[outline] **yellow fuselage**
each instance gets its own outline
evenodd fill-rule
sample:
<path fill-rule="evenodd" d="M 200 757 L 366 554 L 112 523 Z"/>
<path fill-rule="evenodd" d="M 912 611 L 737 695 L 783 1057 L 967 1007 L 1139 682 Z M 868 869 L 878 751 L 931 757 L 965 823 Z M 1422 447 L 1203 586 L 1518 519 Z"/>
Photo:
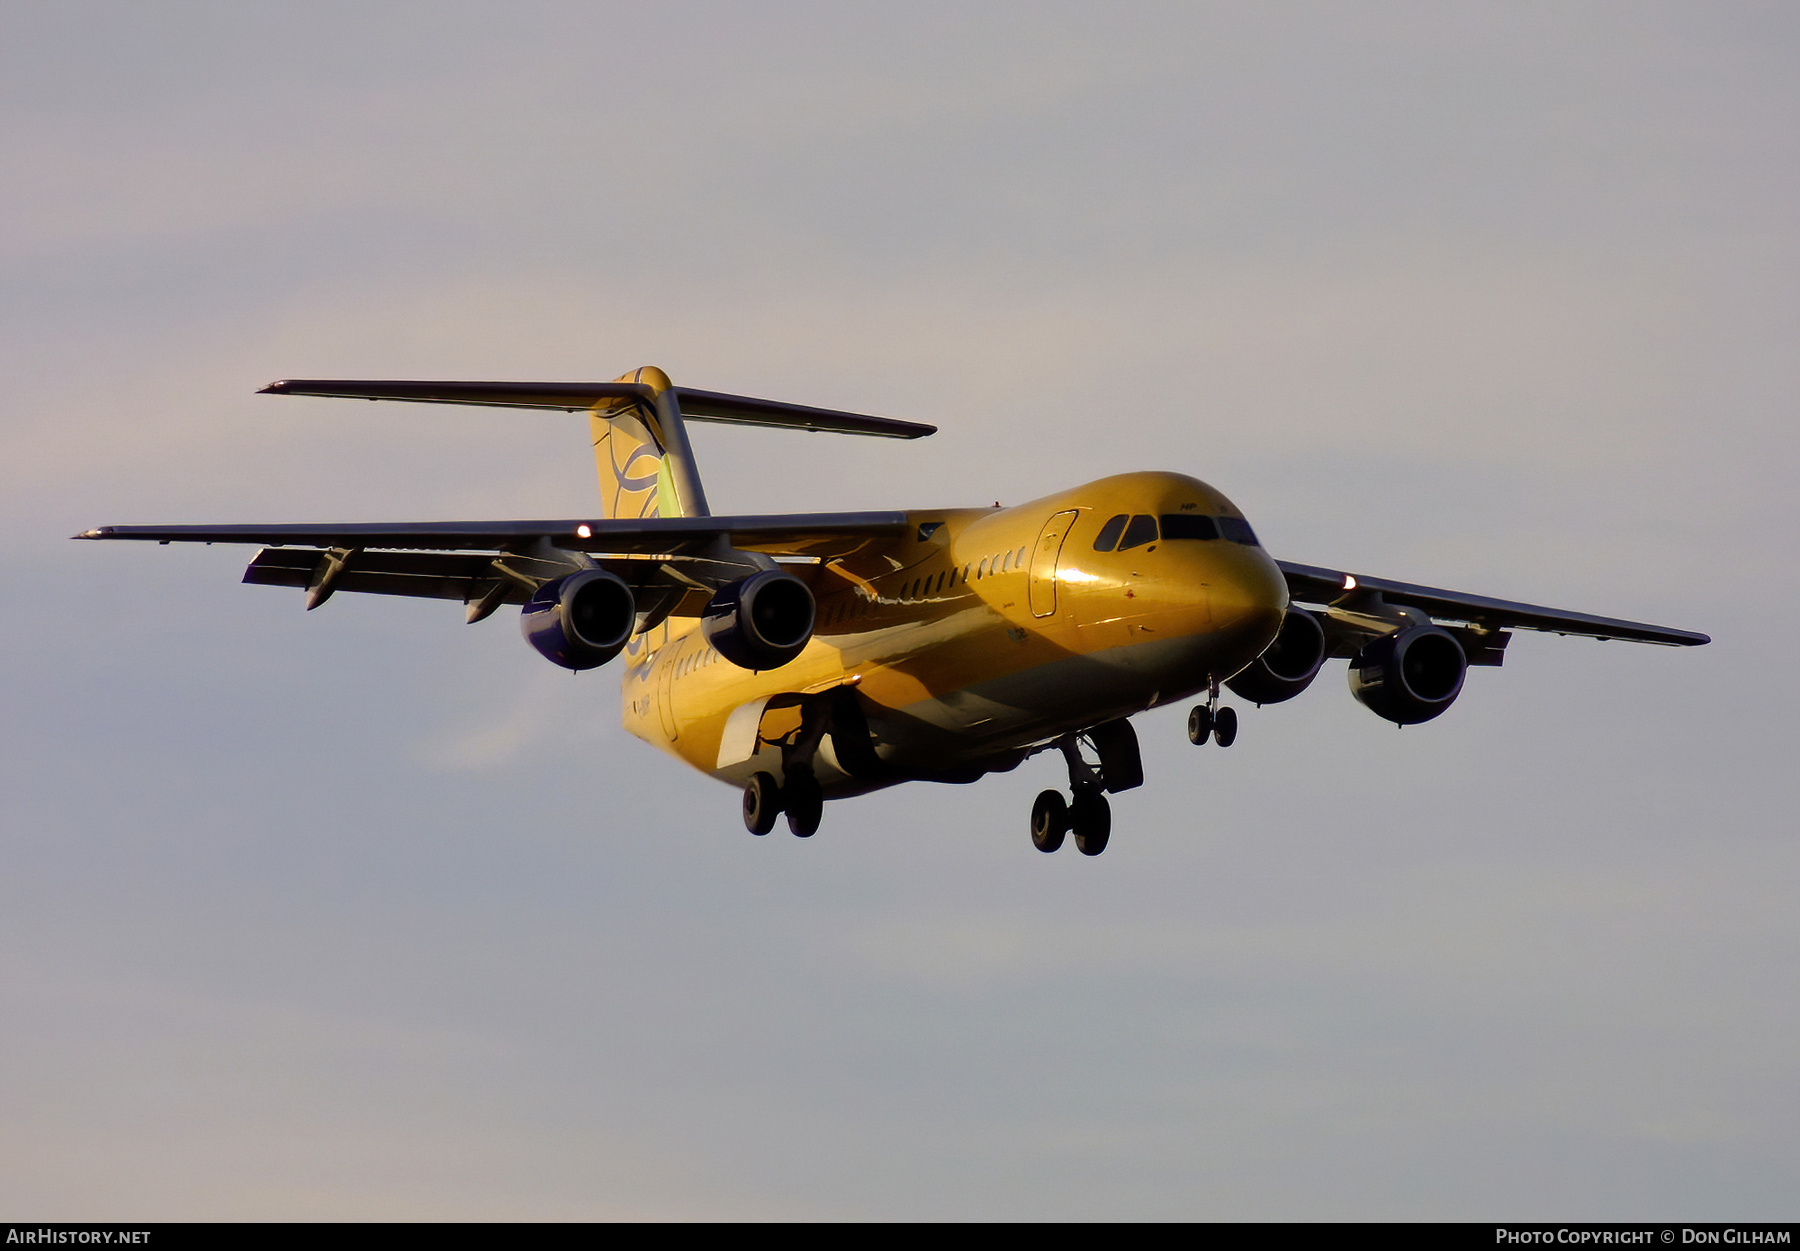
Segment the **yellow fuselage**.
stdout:
<path fill-rule="evenodd" d="M 1120 551 L 1096 551 L 1094 542 L 1108 519 L 1121 515 L 1242 517 L 1221 494 L 1191 477 L 1146 471 L 1116 476 L 1010 508 L 916 511 L 908 537 L 876 543 L 827 563 L 788 567 L 811 584 L 818 606 L 816 634 L 799 657 L 776 670 L 750 673 L 721 658 L 706 642 L 694 618 L 674 618 L 631 644 L 622 689 L 624 728 L 719 779 L 741 785 L 757 769 L 781 775 L 780 740 L 800 729 L 800 698 L 853 687 L 886 774 L 875 783 L 840 764 L 832 739 L 824 742 L 814 767 L 827 794 L 848 794 L 915 777 L 951 777 L 1011 766 L 1033 744 L 1203 691 L 1251 662 L 1274 639 L 1289 598 L 1276 563 L 1258 546 L 1235 541 L 1164 538 Z"/>

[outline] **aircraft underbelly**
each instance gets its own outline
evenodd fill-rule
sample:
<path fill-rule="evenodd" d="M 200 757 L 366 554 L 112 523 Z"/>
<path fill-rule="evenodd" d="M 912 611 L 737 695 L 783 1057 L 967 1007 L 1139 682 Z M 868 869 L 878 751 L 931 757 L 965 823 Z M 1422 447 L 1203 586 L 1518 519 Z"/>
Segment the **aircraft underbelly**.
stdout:
<path fill-rule="evenodd" d="M 1207 688 L 1210 673 L 1232 672 L 1246 662 L 1239 649 L 1223 648 L 1206 636 L 1140 641 L 1084 655 L 1066 656 L 897 709 L 877 750 L 894 768 L 928 770 L 937 762 L 972 761 L 1038 743 L 1043 739 L 1188 697 Z"/>

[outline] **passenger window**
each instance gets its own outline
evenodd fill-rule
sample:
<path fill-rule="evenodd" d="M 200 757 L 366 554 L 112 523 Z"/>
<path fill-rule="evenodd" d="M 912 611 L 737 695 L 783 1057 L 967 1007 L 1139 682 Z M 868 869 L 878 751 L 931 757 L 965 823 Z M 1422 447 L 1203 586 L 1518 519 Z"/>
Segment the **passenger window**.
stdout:
<path fill-rule="evenodd" d="M 1163 538 L 1170 540 L 1186 539 L 1213 540 L 1219 538 L 1219 524 L 1213 517 L 1193 514 L 1166 514 L 1161 517 L 1161 530 Z"/>
<path fill-rule="evenodd" d="M 977 567 L 976 574 L 977 580 L 981 580 L 985 575 L 987 564 L 987 558 L 983 558 Z"/>
<path fill-rule="evenodd" d="M 1126 514 L 1119 514 L 1108 520 L 1100 531 L 1093 545 L 1095 551 L 1108 552 L 1113 551 L 1129 519 Z"/>
<path fill-rule="evenodd" d="M 1131 519 L 1117 550 L 1124 551 L 1148 543 L 1156 541 L 1158 534 L 1156 519 L 1149 515 L 1135 515 Z"/>
<path fill-rule="evenodd" d="M 936 592 L 940 593 L 944 590 L 946 574 L 941 572 L 937 577 Z"/>

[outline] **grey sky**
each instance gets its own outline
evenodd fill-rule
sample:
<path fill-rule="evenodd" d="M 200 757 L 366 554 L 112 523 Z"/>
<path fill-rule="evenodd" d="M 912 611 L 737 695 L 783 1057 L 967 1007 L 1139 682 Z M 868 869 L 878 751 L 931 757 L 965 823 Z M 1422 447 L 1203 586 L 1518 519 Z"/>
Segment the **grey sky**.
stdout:
<path fill-rule="evenodd" d="M 52 1217 L 1789 1217 L 1800 1189 L 1800 918 L 1796 914 L 1792 490 L 1800 296 L 1800 16 L 1787 5 L 56 5 L 0 9 L 0 552 L 0 1210 Z M 1299 701 L 1254 712 L 1230 753 L 1188 746 L 1177 709 L 1140 717 L 1149 783 L 1115 802 L 1116 838 L 1100 860 L 1032 852 L 1024 819 L 1051 761 L 966 788 L 915 786 L 830 806 L 815 840 L 744 835 L 732 793 L 621 734 L 613 675 L 553 671 L 499 618 L 471 630 L 443 606 L 338 599 L 306 616 L 296 595 L 236 585 L 246 552 L 72 545 L 66 535 L 102 522 L 562 516 L 593 506 L 584 430 L 559 418 L 254 396 L 280 376 L 603 378 L 651 362 L 688 384 L 938 421 L 943 433 L 914 446 L 704 428 L 694 438 L 718 510 L 1013 503 L 1105 473 L 1155 466 L 1199 474 L 1242 505 L 1277 555 L 1712 632 L 1695 652 L 1522 635 L 1443 720 L 1398 733 L 1351 701 L 1335 668 Z"/>

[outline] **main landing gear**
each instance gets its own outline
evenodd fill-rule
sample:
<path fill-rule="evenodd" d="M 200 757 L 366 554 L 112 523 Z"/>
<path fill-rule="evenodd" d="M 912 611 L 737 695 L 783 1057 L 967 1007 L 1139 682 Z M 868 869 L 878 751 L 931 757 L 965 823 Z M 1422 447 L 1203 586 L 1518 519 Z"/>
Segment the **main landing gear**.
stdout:
<path fill-rule="evenodd" d="M 1077 849 L 1084 855 L 1097 855 L 1104 851 L 1110 838 L 1111 821 L 1110 804 L 1098 786 L 1079 785 L 1072 787 L 1073 802 L 1066 802 L 1059 791 L 1045 790 L 1039 794 L 1033 806 L 1031 818 L 1031 835 L 1034 846 L 1040 851 L 1048 853 L 1060 850 L 1066 834 L 1073 832 Z"/>
<path fill-rule="evenodd" d="M 790 832 L 797 837 L 810 838 L 818 829 L 822 816 L 823 798 L 821 788 L 810 768 L 789 770 L 786 785 L 778 785 L 772 775 L 766 772 L 755 772 L 746 784 L 743 795 L 743 814 L 746 827 L 753 835 L 764 836 L 773 829 L 778 815 L 785 811 Z"/>
<path fill-rule="evenodd" d="M 1062 751 L 1069 770 L 1071 799 L 1066 802 L 1059 791 L 1044 790 L 1033 804 L 1030 827 L 1033 845 L 1046 854 L 1060 849 L 1068 833 L 1073 834 L 1078 852 L 1090 856 L 1099 855 L 1107 847 L 1111 829 L 1110 805 L 1105 794 L 1142 785 L 1143 775 L 1136 735 L 1128 721 L 1121 719 L 1078 734 L 1065 735 L 1053 744 Z M 1098 762 L 1091 765 L 1082 752 L 1083 745 L 1090 747 Z"/>
<path fill-rule="evenodd" d="M 1210 684 L 1208 704 L 1194 706 L 1188 718 L 1188 738 L 1195 746 L 1204 745 L 1210 736 L 1220 747 L 1230 747 L 1237 737 L 1238 719 L 1235 708 L 1218 706 L 1219 684 L 1215 678 Z"/>
<path fill-rule="evenodd" d="M 774 828 L 776 817 L 785 811 L 789 831 L 798 838 L 810 838 L 818 829 L 822 819 L 823 793 L 814 771 L 813 761 L 830 726 L 830 705 L 822 699 L 802 704 L 802 722 L 791 738 L 781 743 L 783 782 L 779 784 L 769 772 L 753 773 L 743 792 L 743 816 L 746 827 L 753 835 L 764 836 Z"/>

